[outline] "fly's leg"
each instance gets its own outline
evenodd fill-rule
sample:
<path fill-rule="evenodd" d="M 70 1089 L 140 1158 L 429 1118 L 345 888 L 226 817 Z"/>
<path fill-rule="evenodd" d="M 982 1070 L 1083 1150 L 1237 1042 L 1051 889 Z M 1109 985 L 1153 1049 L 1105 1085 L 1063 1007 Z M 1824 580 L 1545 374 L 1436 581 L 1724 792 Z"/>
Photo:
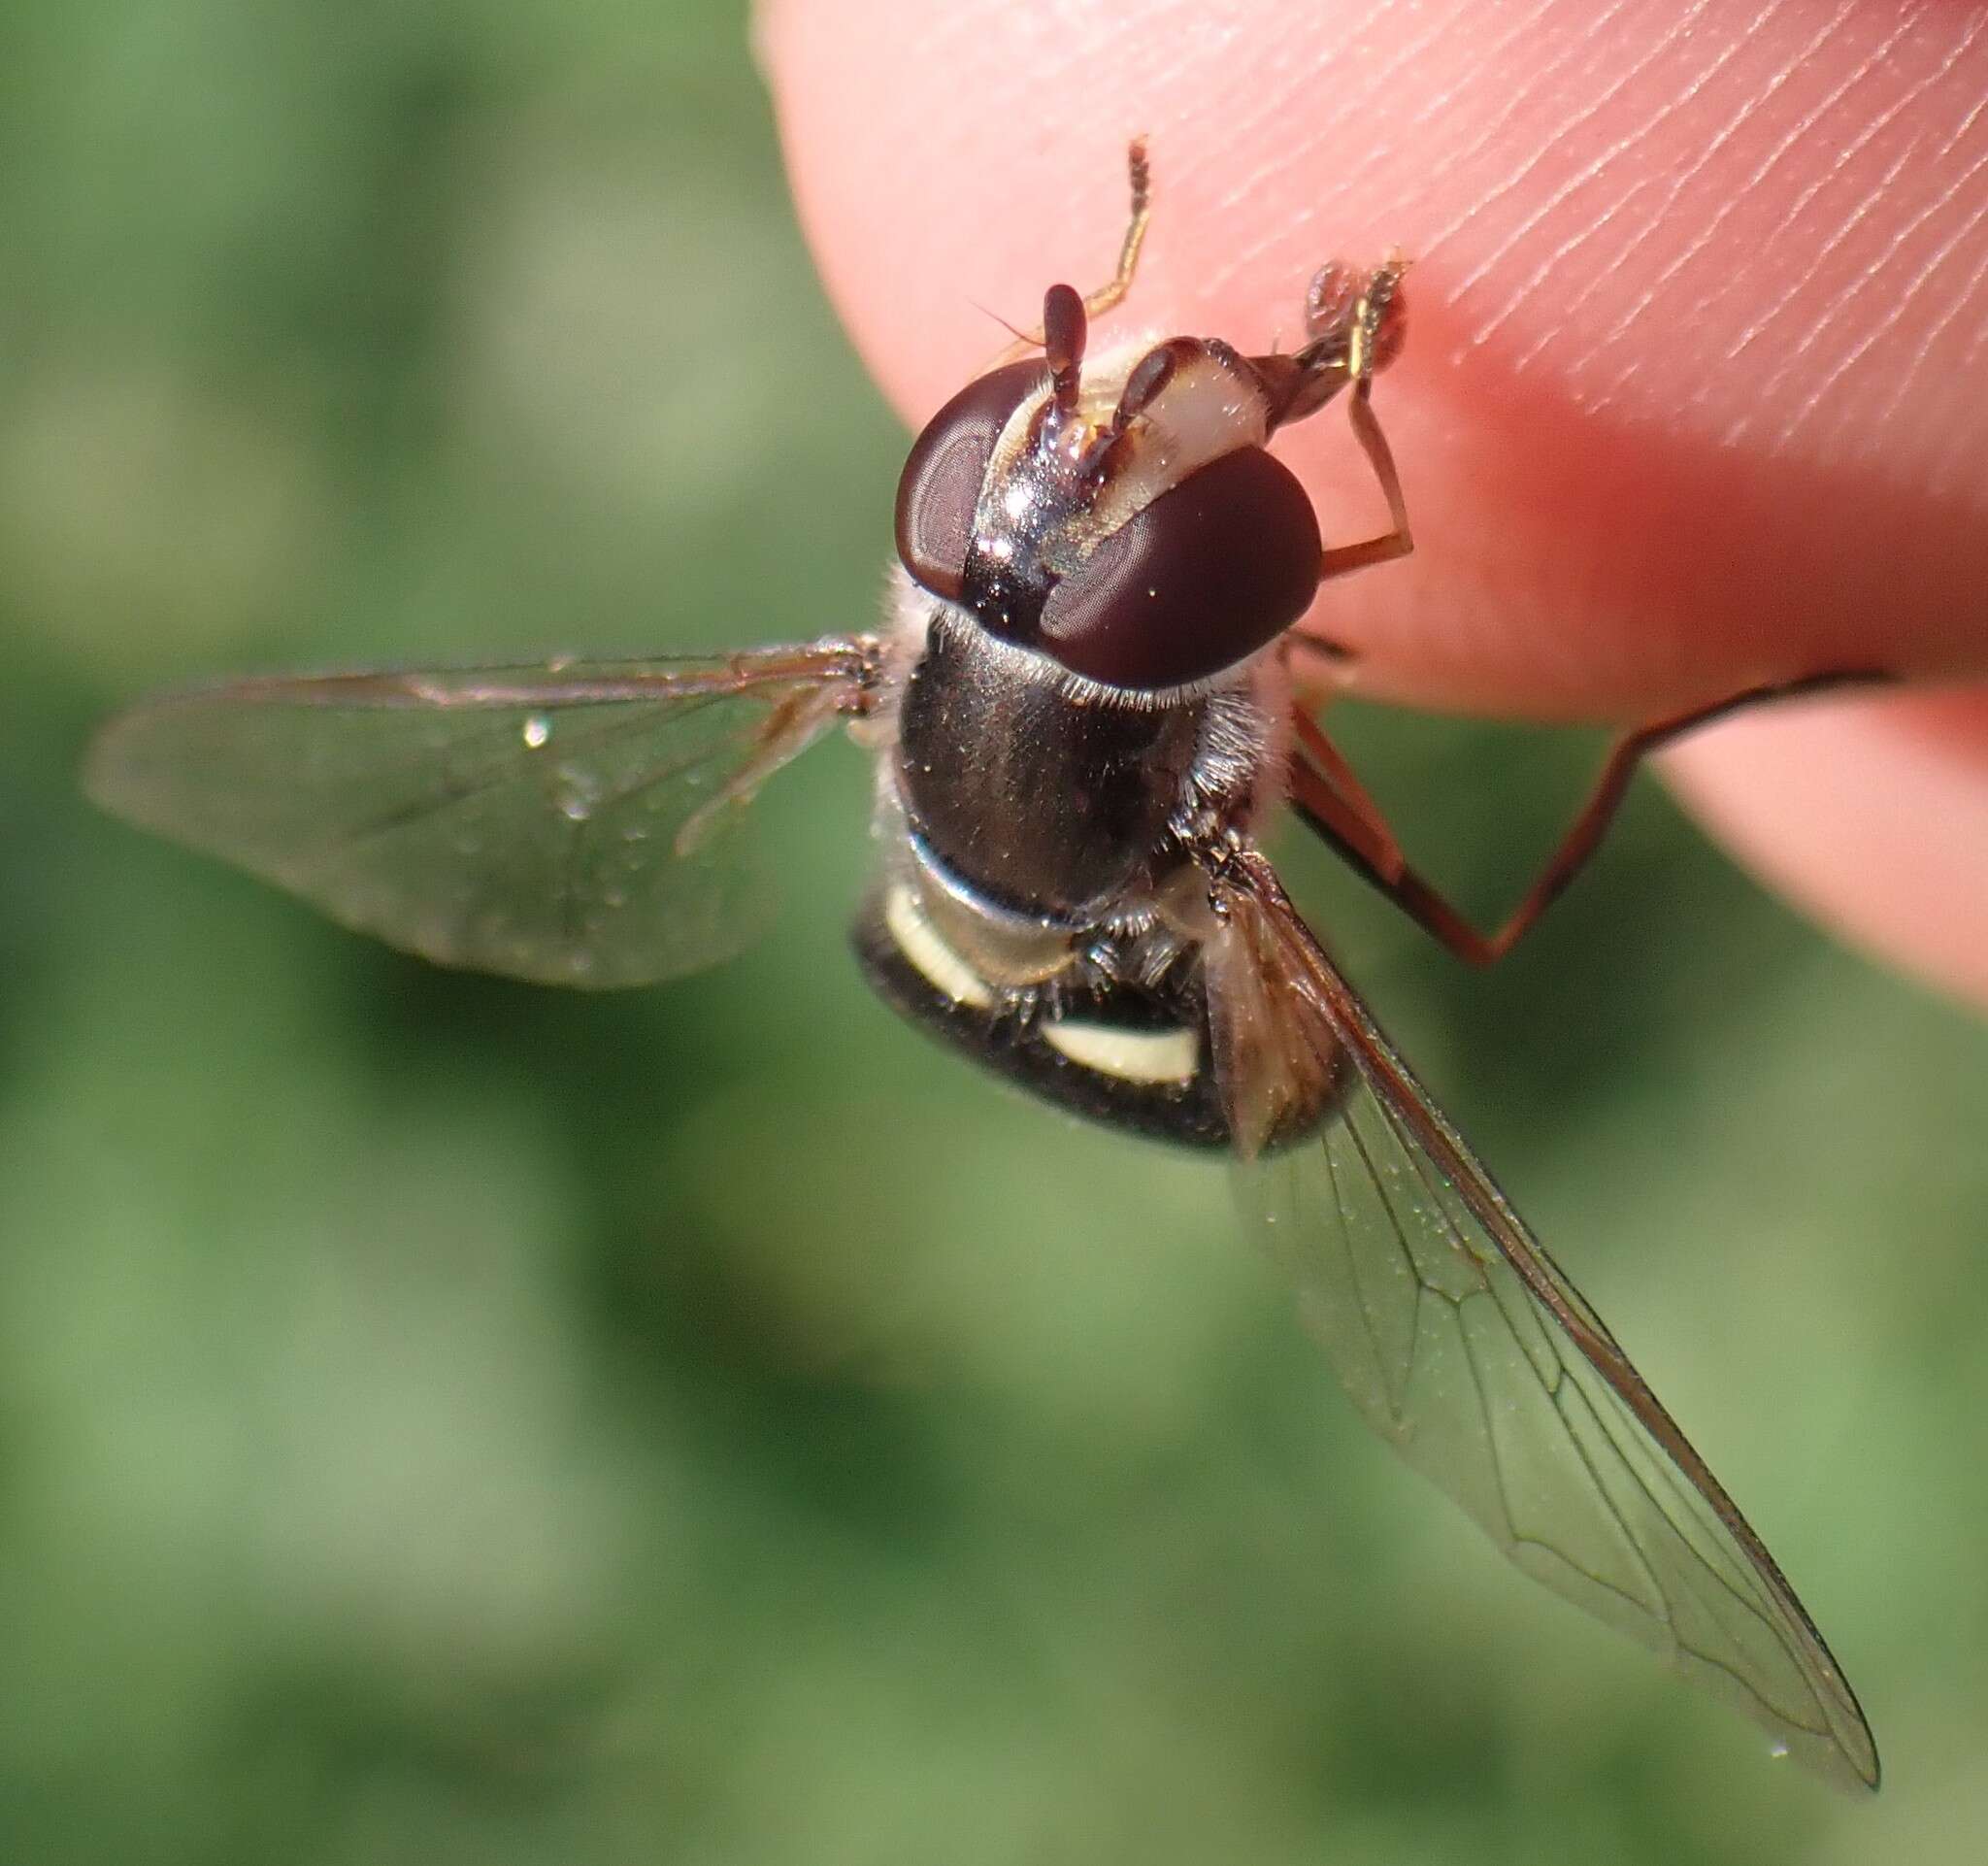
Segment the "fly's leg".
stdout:
<path fill-rule="evenodd" d="M 1294 717 L 1298 749 L 1290 764 L 1293 808 L 1353 867 L 1465 963 L 1485 967 L 1504 957 L 1536 923 L 1592 857 L 1615 816 L 1634 773 L 1644 756 L 1695 729 L 1762 703 L 1889 683 L 1889 676 L 1868 672 L 1839 672 L 1753 687 L 1718 702 L 1661 719 L 1624 734 L 1611 749 L 1588 799 L 1520 902 L 1502 926 L 1488 936 L 1471 924 L 1447 899 L 1410 866 L 1383 817 L 1316 722 L 1301 713 Z"/>
<path fill-rule="evenodd" d="M 1349 545 L 1326 548 L 1320 556 L 1319 582 L 1411 553 L 1414 547 L 1398 472 L 1380 425 L 1371 407 L 1371 376 L 1361 376 L 1347 404 L 1350 423 L 1388 504 L 1392 527 L 1384 534 Z"/>
<path fill-rule="evenodd" d="M 1134 281 L 1151 215 L 1150 171 L 1144 135 L 1134 137 L 1128 147 L 1127 161 L 1131 199 L 1130 215 L 1113 276 L 1106 283 L 1084 295 L 1082 302 L 1086 317 L 1095 317 L 1114 308 L 1125 299 Z M 1019 336 L 997 359 L 996 368 L 1015 361 L 1044 345 L 1044 333 L 1039 328 L 1036 332 Z"/>
<path fill-rule="evenodd" d="M 1388 533 L 1351 545 L 1326 549 L 1321 557 L 1320 581 L 1410 553 L 1413 544 L 1398 471 L 1371 402 L 1373 376 L 1399 353 L 1404 338 L 1405 304 L 1399 289 L 1407 262 L 1392 256 L 1355 284 L 1346 268 L 1334 262 L 1319 271 L 1308 291 L 1308 327 L 1314 331 L 1313 344 L 1344 349 L 1338 366 L 1353 386 L 1348 403 L 1349 421 L 1387 502 L 1391 523 Z"/>
<path fill-rule="evenodd" d="M 1294 359 L 1314 373 L 1336 372 L 1342 380 L 1363 384 L 1399 355 L 1406 336 L 1406 303 L 1401 289 L 1408 262 L 1397 252 L 1363 273 L 1336 259 L 1321 267 L 1308 285 L 1306 304 L 1307 343 Z"/>
<path fill-rule="evenodd" d="M 1407 859 L 1376 802 L 1365 788 L 1343 755 L 1301 702 L 1291 710 L 1295 746 L 1288 772 L 1292 802 L 1303 817 L 1368 879 L 1383 888 L 1392 887 L 1408 869 Z"/>
<path fill-rule="evenodd" d="M 1124 300 L 1132 285 L 1150 218 L 1150 173 L 1145 136 L 1135 136 L 1128 146 L 1127 160 L 1131 201 L 1129 219 L 1113 277 L 1107 283 L 1084 295 L 1085 313 L 1092 318 L 1111 310 Z"/>
<path fill-rule="evenodd" d="M 1408 261 L 1393 253 L 1376 266 L 1362 270 L 1336 259 L 1319 268 L 1307 289 L 1305 322 L 1307 341 L 1294 352 L 1252 356 L 1247 359 L 1269 400 L 1269 424 L 1272 431 L 1314 414 L 1349 385 L 1363 393 L 1373 376 L 1399 356 L 1406 337 L 1406 301 L 1402 287 Z"/>
<path fill-rule="evenodd" d="M 1349 386 L 1348 420 L 1386 500 L 1392 525 L 1380 536 L 1322 550 L 1318 574 L 1320 582 L 1410 553 L 1413 543 L 1398 471 L 1371 401 L 1373 376 L 1397 356 L 1404 343 L 1406 311 L 1401 286 L 1407 261 L 1395 255 L 1364 273 L 1336 260 L 1314 275 L 1307 294 L 1308 342 L 1294 353 L 1250 357 L 1248 361 L 1268 400 L 1268 420 L 1271 431 L 1312 415 Z"/>

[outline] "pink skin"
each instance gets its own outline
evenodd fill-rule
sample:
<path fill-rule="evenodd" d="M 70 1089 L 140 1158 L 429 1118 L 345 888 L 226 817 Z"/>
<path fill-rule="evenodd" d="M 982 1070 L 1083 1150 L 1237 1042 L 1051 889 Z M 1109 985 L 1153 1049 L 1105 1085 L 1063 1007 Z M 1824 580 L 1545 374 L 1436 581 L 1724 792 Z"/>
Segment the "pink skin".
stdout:
<path fill-rule="evenodd" d="M 1798 0 L 1737 8 L 1665 0 L 1536 0 L 1521 9 L 1391 0 L 1129 0 L 1090 6 L 1002 0 L 773 0 L 759 28 L 802 217 L 835 302 L 890 397 L 914 424 L 1008 341 L 988 313 L 1033 325 L 1047 283 L 1101 283 L 1122 228 L 1126 139 L 1150 134 L 1157 209 L 1138 285 L 1093 338 L 1188 330 L 1261 349 L 1297 340 L 1304 284 L 1322 258 L 1410 254 L 1408 350 L 1375 393 L 1403 473 L 1419 548 L 1414 557 L 1328 585 L 1307 626 L 1353 650 L 1352 689 L 1415 705 L 1551 718 L 1645 719 L 1767 681 L 1830 669 L 1883 669 L 1933 689 L 1828 702 L 1730 723 L 1666 755 L 1676 789 L 1740 856 L 1827 922 L 1909 972 L 1988 1003 L 1988 8 Z M 1385 516 L 1342 423 L 1332 412 L 1279 440 L 1337 542 L 1383 528 Z"/>

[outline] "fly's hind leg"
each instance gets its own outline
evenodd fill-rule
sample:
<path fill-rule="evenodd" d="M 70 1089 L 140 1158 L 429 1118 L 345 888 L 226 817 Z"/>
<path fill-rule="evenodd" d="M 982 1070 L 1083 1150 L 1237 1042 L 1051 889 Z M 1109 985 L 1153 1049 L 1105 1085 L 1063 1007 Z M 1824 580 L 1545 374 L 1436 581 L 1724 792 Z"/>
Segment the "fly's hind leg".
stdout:
<path fill-rule="evenodd" d="M 1410 865 L 1381 815 L 1314 720 L 1299 713 L 1290 768 L 1292 803 L 1298 814 L 1362 875 L 1466 963 L 1485 967 L 1504 957 L 1554 903 L 1595 853 L 1616 815 L 1634 774 L 1645 756 L 1693 730 L 1764 703 L 1891 683 L 1889 675 L 1843 671 L 1753 687 L 1719 702 L 1675 715 L 1625 733 L 1612 746 L 1589 797 L 1513 912 L 1493 934 L 1482 933 Z"/>

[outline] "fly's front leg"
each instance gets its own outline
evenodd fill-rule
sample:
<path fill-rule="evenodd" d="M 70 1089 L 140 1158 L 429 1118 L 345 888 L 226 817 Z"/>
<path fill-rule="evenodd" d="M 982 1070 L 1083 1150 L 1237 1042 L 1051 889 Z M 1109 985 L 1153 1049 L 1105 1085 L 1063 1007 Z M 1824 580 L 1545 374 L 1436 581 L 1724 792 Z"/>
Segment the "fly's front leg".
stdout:
<path fill-rule="evenodd" d="M 1292 769 L 1291 802 L 1298 813 L 1362 875 L 1466 963 L 1485 967 L 1504 957 L 1537 922 L 1593 856 L 1613 820 L 1636 770 L 1645 756 L 1692 730 L 1763 703 L 1889 683 L 1892 677 L 1870 672 L 1839 672 L 1757 686 L 1718 702 L 1661 719 L 1623 735 L 1610 750 L 1588 799 L 1516 908 L 1497 931 L 1484 935 L 1409 865 L 1377 809 L 1350 778 L 1350 770 L 1314 721 L 1300 720 Z"/>
<path fill-rule="evenodd" d="M 1124 301 L 1134 281 L 1150 218 L 1151 203 L 1150 173 L 1145 136 L 1135 137 L 1128 146 L 1127 162 L 1131 200 L 1130 215 L 1113 276 L 1107 283 L 1084 295 L 1082 301 L 1087 317 L 1099 317 Z M 1045 333 L 1039 327 L 1035 332 L 1021 335 L 997 359 L 995 368 L 1013 362 L 1044 345 Z"/>
<path fill-rule="evenodd" d="M 1404 340 L 1406 308 L 1400 287 L 1407 262 L 1393 256 L 1354 285 L 1344 267 L 1333 263 L 1320 271 L 1308 292 L 1308 322 L 1316 334 L 1313 341 L 1343 346 L 1342 371 L 1353 386 L 1348 403 L 1349 421 L 1386 500 L 1392 526 L 1385 534 L 1351 545 L 1327 549 L 1321 558 L 1320 581 L 1410 553 L 1413 543 L 1398 471 L 1370 399 L 1374 374 L 1398 356 Z"/>
<path fill-rule="evenodd" d="M 1320 582 L 1410 553 L 1413 543 L 1398 471 L 1371 401 L 1373 377 L 1399 354 L 1405 339 L 1406 307 L 1401 285 L 1407 263 L 1396 255 L 1364 272 L 1333 260 L 1315 275 L 1307 292 L 1307 343 L 1293 354 L 1250 357 L 1249 362 L 1267 396 L 1271 431 L 1315 413 L 1348 387 L 1348 420 L 1387 503 L 1391 524 L 1386 534 L 1322 551 L 1318 573 Z"/>
<path fill-rule="evenodd" d="M 1364 377 L 1356 383 L 1348 405 L 1349 421 L 1388 504 L 1391 527 L 1385 534 L 1345 546 L 1328 548 L 1321 553 L 1320 581 L 1410 554 L 1414 547 L 1400 481 L 1390 450 L 1371 405 L 1371 377 Z"/>
<path fill-rule="evenodd" d="M 1127 296 L 1134 280 L 1150 217 L 1150 173 L 1145 136 L 1135 136 L 1128 146 L 1127 160 L 1131 200 L 1130 215 L 1113 278 L 1084 296 L 1086 316 L 1095 317 L 1116 307 Z"/>

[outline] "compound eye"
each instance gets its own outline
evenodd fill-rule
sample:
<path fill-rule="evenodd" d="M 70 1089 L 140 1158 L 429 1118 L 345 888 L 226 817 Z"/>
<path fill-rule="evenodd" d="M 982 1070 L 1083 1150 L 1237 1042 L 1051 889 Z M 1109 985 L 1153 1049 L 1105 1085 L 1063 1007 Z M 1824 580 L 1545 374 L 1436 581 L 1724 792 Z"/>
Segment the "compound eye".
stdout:
<path fill-rule="evenodd" d="M 1039 645 L 1068 670 L 1114 687 L 1155 691 L 1206 679 L 1242 661 L 1287 629 L 1309 608 L 1317 586 L 1322 548 L 1312 505 L 1293 474 L 1260 447 L 1248 446 L 1217 457 L 1139 511 L 1050 592 L 1042 612 Z"/>
<path fill-rule="evenodd" d="M 923 587 L 955 601 L 961 593 L 962 573 L 973 532 L 974 516 L 995 444 L 1013 412 L 1027 395 L 1045 386 L 1045 370 L 1041 361 L 1023 361 L 998 369 L 967 385 L 938 412 L 915 439 L 902 473 L 897 495 L 895 520 L 897 550 L 904 566 Z"/>

